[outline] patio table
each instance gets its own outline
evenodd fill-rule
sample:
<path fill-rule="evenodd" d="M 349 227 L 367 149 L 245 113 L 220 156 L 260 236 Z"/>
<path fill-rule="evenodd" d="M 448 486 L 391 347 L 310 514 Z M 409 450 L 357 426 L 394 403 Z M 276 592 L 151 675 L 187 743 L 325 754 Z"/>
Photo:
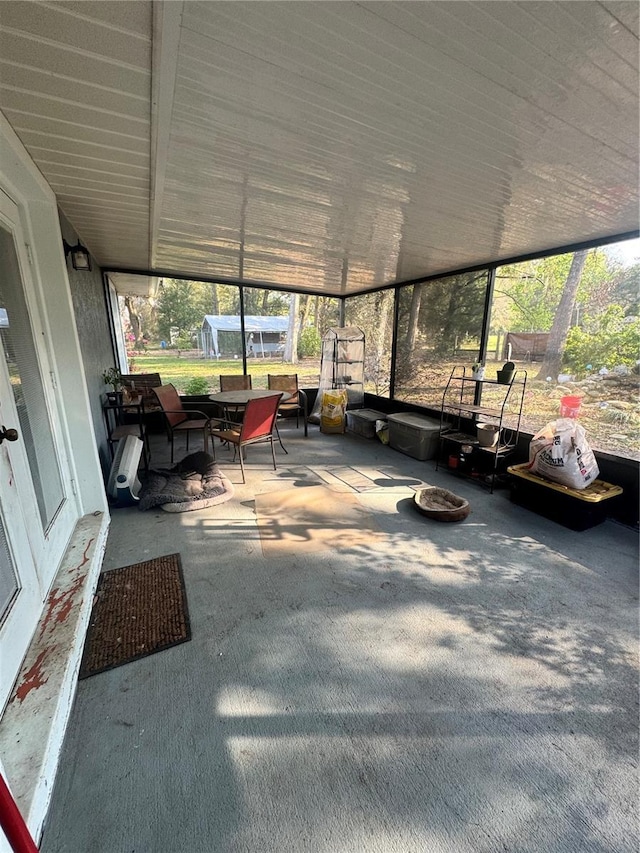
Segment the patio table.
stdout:
<path fill-rule="evenodd" d="M 209 399 L 223 407 L 232 406 L 245 406 L 250 400 L 279 395 L 282 403 L 286 401 L 293 395 L 287 392 L 259 389 L 243 389 L 216 393 L 209 395 Z"/>

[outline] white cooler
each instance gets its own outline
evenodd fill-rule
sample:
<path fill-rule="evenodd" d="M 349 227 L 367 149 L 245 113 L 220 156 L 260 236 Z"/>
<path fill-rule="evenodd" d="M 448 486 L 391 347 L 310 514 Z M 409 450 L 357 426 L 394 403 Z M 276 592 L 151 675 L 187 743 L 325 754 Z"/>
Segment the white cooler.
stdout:
<path fill-rule="evenodd" d="M 388 414 L 389 432 L 389 443 L 391 447 L 412 457 L 421 460 L 433 459 L 437 454 L 440 431 L 440 421 L 413 413 Z"/>

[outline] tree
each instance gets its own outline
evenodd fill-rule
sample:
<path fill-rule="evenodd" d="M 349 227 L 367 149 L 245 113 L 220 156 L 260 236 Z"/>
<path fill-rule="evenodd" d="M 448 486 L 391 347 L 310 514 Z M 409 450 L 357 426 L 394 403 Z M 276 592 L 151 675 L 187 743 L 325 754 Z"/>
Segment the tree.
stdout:
<path fill-rule="evenodd" d="M 122 327 L 130 333 L 128 340 L 131 341 L 133 337 L 132 349 L 141 349 L 147 339 L 157 340 L 157 330 L 156 299 L 147 297 L 127 295 L 119 297 L 120 314 Z"/>
<path fill-rule="evenodd" d="M 419 316 L 420 312 L 422 291 L 423 285 L 413 285 L 406 340 L 406 350 L 407 354 L 411 354 L 415 347 L 415 342 Z"/>
<path fill-rule="evenodd" d="M 211 307 L 209 313 L 215 316 L 220 315 L 220 305 L 218 293 L 218 286 L 215 282 L 210 285 L 211 291 Z"/>
<path fill-rule="evenodd" d="M 143 349 L 143 335 L 142 322 L 133 302 L 133 297 L 125 294 L 124 301 L 129 317 L 130 326 L 135 339 L 134 344 L 135 349 Z"/>
<path fill-rule="evenodd" d="M 487 283 L 486 270 L 477 274 L 452 276 L 434 283 L 436 287 L 429 305 L 429 317 L 427 327 L 434 342 L 434 350 L 438 357 L 455 357 L 459 340 L 467 338 L 479 342 L 482 329 L 482 323 Z"/>
<path fill-rule="evenodd" d="M 157 339 L 156 300 L 148 297 L 127 295 L 118 297 L 119 310 L 122 328 L 128 332 L 128 340 L 131 344 L 130 349 L 142 349 L 145 339 Z"/>
<path fill-rule="evenodd" d="M 640 264 L 634 264 L 634 265 L 616 270 L 610 296 L 610 301 L 621 305 L 626 316 L 636 316 L 640 314 Z"/>
<path fill-rule="evenodd" d="M 578 288 L 587 257 L 588 251 L 582 250 L 574 254 L 564 287 L 549 335 L 545 355 L 540 369 L 536 379 L 544 379 L 548 376 L 557 377 L 561 367 L 566 342 L 572 319 Z"/>
<path fill-rule="evenodd" d="M 494 307 L 497 302 L 508 307 L 506 322 L 503 314 L 501 325 L 510 332 L 545 332 L 550 330 L 563 292 L 573 257 L 571 252 L 502 267 L 497 271 L 494 295 Z M 594 313 L 610 303 L 615 280 L 619 273 L 614 262 L 604 250 L 598 248 L 590 251 L 585 262 L 574 304 L 575 315 L 573 319 L 576 324 L 584 313 Z"/>
<path fill-rule="evenodd" d="M 289 317 L 288 327 L 284 355 L 284 361 L 291 363 L 297 363 L 298 359 L 298 344 L 299 324 L 298 320 L 299 300 L 299 294 L 293 292 L 290 296 Z"/>
<path fill-rule="evenodd" d="M 247 287 L 243 289 L 244 310 L 246 315 L 271 316 L 284 316 L 288 314 L 289 310 L 289 295 L 278 291 Z"/>
<path fill-rule="evenodd" d="M 158 330 L 161 337 L 167 340 L 171 340 L 171 329 L 177 329 L 179 336 L 188 335 L 192 330 L 200 327 L 205 315 L 210 312 L 211 302 L 211 293 L 210 286 L 202 283 L 174 280 L 166 280 L 157 304 Z"/>
<path fill-rule="evenodd" d="M 390 365 L 394 296 L 394 290 L 383 290 L 349 299 L 346 308 L 346 323 L 361 328 L 365 336 L 365 381 L 373 384 L 376 393 L 381 394 L 388 392 L 390 377 Z"/>

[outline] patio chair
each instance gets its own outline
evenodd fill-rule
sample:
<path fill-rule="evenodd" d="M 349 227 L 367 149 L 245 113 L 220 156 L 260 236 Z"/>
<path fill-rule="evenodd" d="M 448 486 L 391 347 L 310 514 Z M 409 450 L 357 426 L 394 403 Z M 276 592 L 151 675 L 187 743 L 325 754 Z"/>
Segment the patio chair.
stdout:
<path fill-rule="evenodd" d="M 282 374 L 276 375 L 268 374 L 268 389 L 287 392 L 293 396 L 280 404 L 278 412 L 279 416 L 285 416 L 295 413 L 296 417 L 296 427 L 299 427 L 299 417 L 301 413 L 303 417 L 304 431 L 305 438 L 308 436 L 308 402 L 306 393 L 299 387 L 297 374 Z"/>
<path fill-rule="evenodd" d="M 252 390 L 252 378 L 250 374 L 234 374 L 232 375 L 219 375 L 220 391 L 223 392 L 227 391 Z M 244 405 L 237 405 L 233 406 L 225 406 L 223 413 L 224 419 L 237 422 L 241 422 L 244 409 Z"/>
<path fill-rule="evenodd" d="M 211 423 L 211 419 L 202 411 L 185 409 L 179 396 L 173 384 L 168 384 L 152 389 L 164 414 L 168 437 L 171 443 L 171 463 L 173 463 L 174 455 L 174 433 L 186 433 L 186 449 L 189 450 L 189 437 L 192 432 L 202 431 L 205 453 L 208 448 L 208 439 Z M 189 417 L 195 414 L 202 416 L 198 418 Z"/>
<path fill-rule="evenodd" d="M 242 424 L 227 420 L 222 422 L 224 428 L 211 428 L 213 455 L 215 459 L 215 443 L 213 438 L 217 437 L 223 442 L 234 445 L 234 457 L 239 454 L 242 477 L 242 482 L 246 483 L 243 457 L 245 446 L 261 443 L 270 443 L 274 470 L 276 470 L 276 462 L 273 435 L 280 398 L 279 394 L 251 400 L 247 403 Z"/>
<path fill-rule="evenodd" d="M 219 375 L 220 391 L 251 390 L 252 388 L 252 377 L 248 374 L 235 374 L 233 375 Z"/>

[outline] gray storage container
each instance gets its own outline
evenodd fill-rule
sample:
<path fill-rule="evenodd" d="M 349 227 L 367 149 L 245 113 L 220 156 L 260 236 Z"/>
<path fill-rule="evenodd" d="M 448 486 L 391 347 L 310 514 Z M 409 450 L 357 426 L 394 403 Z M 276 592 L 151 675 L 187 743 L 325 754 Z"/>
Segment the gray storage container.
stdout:
<path fill-rule="evenodd" d="M 365 437 L 373 439 L 376 435 L 376 420 L 387 420 L 387 415 L 382 412 L 371 409 L 360 409 L 358 410 L 348 410 L 346 414 L 347 429 L 352 432 Z"/>
<path fill-rule="evenodd" d="M 440 421 L 412 413 L 388 414 L 389 430 L 389 442 L 391 447 L 417 459 L 422 460 L 433 459 L 437 454 L 440 429 Z"/>

